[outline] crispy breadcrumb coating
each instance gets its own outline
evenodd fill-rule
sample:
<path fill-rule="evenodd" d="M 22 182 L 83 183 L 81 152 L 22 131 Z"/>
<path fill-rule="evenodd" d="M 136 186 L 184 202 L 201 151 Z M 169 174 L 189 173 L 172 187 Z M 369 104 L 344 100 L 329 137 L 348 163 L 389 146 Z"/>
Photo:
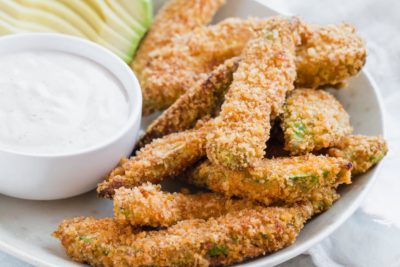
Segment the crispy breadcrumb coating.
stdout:
<path fill-rule="evenodd" d="M 98 185 L 97 190 L 100 197 L 111 198 L 114 194 L 114 190 L 121 187 L 127 187 L 129 188 L 140 185 L 146 182 L 156 183 L 160 182 L 165 178 L 176 176 L 193 164 L 205 155 L 205 138 L 209 127 L 207 123 L 199 129 L 195 129 L 171 134 L 159 139 L 156 139 L 151 143 L 142 148 L 137 154 L 129 159 L 123 158 L 118 165 L 109 175 L 106 180 Z"/>
<path fill-rule="evenodd" d="M 212 191 L 221 193 L 229 197 L 236 196 L 264 203 L 265 205 L 288 204 L 310 198 L 314 193 L 322 188 L 334 188 L 343 183 L 347 184 L 351 183 L 350 175 L 352 164 L 347 160 L 339 158 L 321 156 L 309 155 L 287 158 L 283 157 L 279 158 L 260 160 L 254 167 L 239 171 L 231 170 L 218 165 L 215 165 L 208 161 L 202 163 L 194 169 L 183 175 L 183 179 L 193 184 L 211 189 Z"/>
<path fill-rule="evenodd" d="M 225 0 L 168 0 L 157 14 L 147 34 L 141 44 L 132 63 L 132 67 L 138 77 L 140 78 L 142 70 L 148 64 L 151 51 L 169 44 L 174 37 L 191 32 L 195 28 L 206 25 L 210 22 L 220 6 L 224 4 Z"/>
<path fill-rule="evenodd" d="M 148 112 L 163 109 L 172 104 L 180 95 L 193 86 L 196 81 L 212 70 L 214 66 L 218 65 L 228 58 L 240 55 L 248 41 L 256 37 L 257 32 L 269 24 L 271 20 L 253 19 L 244 20 L 231 18 L 211 26 L 198 28 L 192 32 L 173 40 L 170 44 L 155 51 L 151 56 L 151 63 L 146 67 L 142 85 L 145 105 Z M 366 51 L 364 42 L 356 33 L 354 28 L 348 24 L 331 25 L 325 26 L 311 25 L 301 22 L 298 32 L 301 36 L 302 42 L 296 49 L 297 86 L 313 88 L 329 85 L 339 85 L 359 71 L 365 63 Z"/>
<path fill-rule="evenodd" d="M 350 122 L 349 116 L 340 103 L 336 100 L 334 96 L 329 93 L 322 90 L 304 89 L 296 89 L 290 94 L 284 107 L 284 111 L 282 118 L 281 126 L 284 133 L 285 145 L 285 150 L 290 151 L 292 155 L 299 155 L 333 146 L 343 137 L 351 133 L 352 129 Z"/>
<path fill-rule="evenodd" d="M 92 222 L 91 228 L 96 229 L 101 233 L 116 231 L 112 235 L 118 235 L 118 242 L 110 244 L 102 242 L 102 234 L 92 236 L 88 239 L 80 237 L 84 234 L 81 221 L 67 220 L 62 223 L 53 235 L 60 239 L 69 256 L 78 261 L 88 263 L 95 266 L 116 266 L 120 267 L 133 266 L 225 266 L 276 251 L 292 244 L 308 219 L 313 215 L 314 211 L 310 202 L 292 207 L 261 207 L 233 212 L 217 218 L 213 218 L 206 221 L 200 219 L 183 221 L 165 230 L 144 232 L 134 235 L 130 234 L 126 235 L 113 227 L 126 227 L 114 222 L 115 226 L 111 227 L 104 227 L 101 220 Z M 83 222 L 85 228 L 87 222 Z"/>
<path fill-rule="evenodd" d="M 339 157 L 343 158 L 352 162 L 353 166 L 352 174 L 359 174 L 367 172 L 372 166 L 376 164 L 387 154 L 388 150 L 387 144 L 383 137 L 377 136 L 349 135 L 351 136 L 342 137 L 340 141 L 335 147 L 328 150 L 328 155 L 335 157 Z"/>
<path fill-rule="evenodd" d="M 237 56 L 236 58 L 228 59 L 214 70 L 204 79 L 197 83 L 189 90 L 179 97 L 176 102 L 160 115 L 147 129 L 144 135 L 140 140 L 137 146 L 139 148 L 151 142 L 153 139 L 162 137 L 171 133 L 182 131 L 192 128 L 198 120 L 205 116 L 214 114 L 218 110 L 224 99 L 224 95 L 232 81 L 233 74 L 236 70 L 240 59 Z"/>
<path fill-rule="evenodd" d="M 348 115 L 332 95 L 314 88 L 330 85 L 339 87 L 364 66 L 366 53 L 363 41 L 356 35 L 353 27 L 346 24 L 322 26 L 308 25 L 296 18 L 275 17 L 267 20 L 255 19 L 244 20 L 228 19 L 215 26 L 205 27 L 224 0 L 170 0 L 160 12 L 142 45 L 132 66 L 139 78 L 143 89 L 145 113 L 167 107 L 180 95 L 178 101 L 150 126 L 139 145 L 143 147 L 134 158 L 124 159 L 97 188 L 100 197 L 114 198 L 114 218 L 99 219 L 82 217 L 64 220 L 52 235 L 59 238 L 67 253 L 73 260 L 95 266 L 226 266 L 276 251 L 292 244 L 307 220 L 313 216 L 328 209 L 339 197 L 336 190 L 339 184 L 351 184 L 351 174 L 364 173 L 387 154 L 387 146 L 383 138 L 352 135 Z M 161 192 L 161 186 L 152 184 L 177 175 L 190 183 L 208 188 L 215 192 L 194 194 Z M 305 154 L 290 158 L 283 149 L 283 142 L 292 155 Z M 314 151 L 326 152 L 328 156 L 307 154 Z M 295 85 L 313 89 L 300 89 L 290 92 Z M 268 140 L 271 127 L 276 124 L 271 134 L 274 138 Z M 268 146 L 266 155 L 271 158 L 264 158 L 267 139 Z M 207 155 L 209 159 L 195 165 Z"/>
<path fill-rule="evenodd" d="M 220 115 L 215 120 L 215 127 L 207 136 L 207 156 L 210 161 L 233 169 L 239 169 L 248 167 L 257 160 L 263 158 L 271 126 L 270 121 L 276 118 L 281 112 L 286 97 L 286 93 L 293 89 L 293 85 L 296 75 L 294 59 L 294 51 L 297 38 L 293 34 L 300 22 L 296 19 L 286 19 L 277 17 L 270 20 L 269 26 L 259 33 L 258 38 L 251 40 L 245 48 L 241 56 L 242 60 L 239 64 L 238 70 L 233 74 L 233 81 L 225 97 L 225 101 L 222 105 Z"/>
<path fill-rule="evenodd" d="M 323 212 L 327 210 L 332 206 L 334 202 L 340 198 L 340 195 L 336 192 L 336 188 L 332 188 L 328 186 L 324 187 L 322 187 L 313 191 L 308 197 L 314 210 L 314 214 L 318 214 Z"/>
<path fill-rule="evenodd" d="M 156 110 L 164 109 L 171 105 L 179 96 L 188 90 L 199 80 L 205 79 L 207 74 L 216 66 L 220 65 L 227 59 L 240 55 L 246 42 L 255 36 L 254 32 L 262 28 L 266 24 L 266 20 L 255 19 L 243 20 L 235 18 L 229 18 L 215 25 L 198 28 L 194 30 L 189 34 L 174 39 L 173 43 L 169 46 L 162 47 L 152 53 L 150 63 L 143 69 L 142 76 L 142 86 L 144 103 L 144 108 L 147 113 Z"/>
<path fill-rule="evenodd" d="M 228 198 L 215 193 L 207 193 L 187 194 L 162 192 L 160 186 L 148 183 L 132 189 L 121 188 L 116 190 L 114 197 L 114 213 L 115 219 L 121 223 L 129 223 L 133 225 L 139 225 L 156 227 L 163 226 L 170 226 L 180 221 L 190 219 L 206 219 L 219 217 L 229 212 L 243 210 L 241 209 L 257 207 L 257 205 L 248 200 L 239 200 Z"/>
<path fill-rule="evenodd" d="M 301 87 L 315 88 L 329 85 L 338 86 L 343 86 L 347 79 L 358 73 L 365 64 L 367 53 L 363 39 L 357 35 L 355 27 L 346 23 L 324 26 L 314 25 L 310 25 L 308 30 L 303 37 L 303 44 L 297 47 L 296 56 L 297 75 L 296 86 Z"/>
<path fill-rule="evenodd" d="M 111 266 L 111 261 L 106 257 L 112 249 L 120 244 L 125 243 L 127 236 L 131 242 L 132 242 L 141 229 L 127 225 L 117 224 L 113 218 L 96 219 L 93 217 L 80 217 L 76 218 L 63 220 L 56 231 L 53 234 L 54 237 L 59 238 L 67 253 L 75 262 L 88 263 L 95 266 Z"/>

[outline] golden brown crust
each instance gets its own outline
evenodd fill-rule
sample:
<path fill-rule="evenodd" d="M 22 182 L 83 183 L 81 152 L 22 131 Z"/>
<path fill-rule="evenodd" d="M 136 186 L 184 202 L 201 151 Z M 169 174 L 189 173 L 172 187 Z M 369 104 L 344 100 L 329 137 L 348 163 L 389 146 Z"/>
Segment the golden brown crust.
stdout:
<path fill-rule="evenodd" d="M 352 174 L 359 174 L 367 172 L 370 168 L 379 162 L 388 152 L 388 148 L 385 140 L 380 136 L 373 136 L 353 135 L 343 137 L 340 141 L 335 147 L 328 150 L 328 155 L 335 157 L 339 157 L 343 158 L 352 162 L 353 166 Z"/>
<path fill-rule="evenodd" d="M 145 81 L 143 85 L 145 105 L 149 111 L 163 109 L 169 106 L 181 94 L 193 86 L 196 81 L 210 71 L 214 67 L 230 57 L 239 56 L 247 42 L 256 36 L 256 32 L 265 27 L 269 24 L 269 20 L 251 19 L 247 20 L 233 19 L 227 19 L 216 25 L 205 27 L 201 27 L 188 34 L 176 39 L 169 45 L 157 50 L 152 55 L 152 64 L 146 67 Z M 303 22 L 298 32 L 303 42 L 296 48 L 296 63 L 297 73 L 296 86 L 301 87 L 317 88 L 322 86 L 342 84 L 345 80 L 354 75 L 361 69 L 365 62 L 366 56 L 366 49 L 363 41 L 355 32 L 354 28 L 348 24 L 330 25 L 326 26 L 308 25 Z"/>
<path fill-rule="evenodd" d="M 234 73 L 233 81 L 225 97 L 225 101 L 222 105 L 220 115 L 215 120 L 215 127 L 207 136 L 207 156 L 210 161 L 233 169 L 239 169 L 248 167 L 257 160 L 263 158 L 270 130 L 270 120 L 275 118 L 281 113 L 287 92 L 293 89 L 293 85 L 296 75 L 294 59 L 294 51 L 298 36 L 293 35 L 300 23 L 297 19 L 288 19 L 277 17 L 269 20 L 269 26 L 258 32 L 259 37 L 248 42 L 241 56 L 242 60 L 239 64 L 238 70 Z"/>
<path fill-rule="evenodd" d="M 195 28 L 208 24 L 216 12 L 225 1 L 226 0 L 169 0 L 160 10 L 154 20 L 150 29 L 141 44 L 132 63 L 132 67 L 138 77 L 140 78 L 142 70 L 148 63 L 151 52 L 156 49 L 164 46 L 170 43 L 172 39 L 178 35 L 180 35 L 191 32 Z"/>
<path fill-rule="evenodd" d="M 254 37 L 254 31 L 261 28 L 267 22 L 257 19 L 244 20 L 233 18 L 229 18 L 215 25 L 207 27 L 201 27 L 194 30 L 189 34 L 174 39 L 174 41 L 171 45 L 159 48 L 151 54 L 151 60 L 142 73 L 142 86 L 145 112 L 149 113 L 155 110 L 161 110 L 166 108 L 172 104 L 179 96 L 191 88 L 198 80 L 205 79 L 208 73 L 216 66 L 220 65 L 227 59 L 240 55 L 243 48 L 247 41 Z"/>
<path fill-rule="evenodd" d="M 127 236 L 133 242 L 135 235 L 139 233 L 141 229 L 127 225 L 117 224 L 112 218 L 96 219 L 93 217 L 78 217 L 71 219 L 66 219 L 61 222 L 57 229 L 53 234 L 53 236 L 59 239 L 66 250 L 67 254 L 75 261 L 82 263 L 89 263 L 95 266 L 106 266 L 110 264 L 110 260 L 107 259 L 107 255 L 114 246 L 123 243 Z"/>
<path fill-rule="evenodd" d="M 102 234 L 94 235 L 91 239 L 83 240 L 79 237 L 85 233 L 86 224 L 82 225 L 82 221 L 65 221 L 56 231 L 55 236 L 60 239 L 70 257 L 95 266 L 225 266 L 281 249 L 293 243 L 304 224 L 313 214 L 313 207 L 309 204 L 303 204 L 288 208 L 281 208 L 277 207 L 248 209 L 230 213 L 216 219 L 202 220 L 191 220 L 183 221 L 165 230 L 144 232 L 135 235 L 121 233 L 121 231 L 114 228 L 125 227 L 114 222 L 114 226 L 102 225 L 102 220 L 92 221 L 91 228 L 97 229 Z M 111 230 L 113 236 L 118 235 L 118 241 L 114 243 L 104 243 L 102 233 L 109 235 Z"/>
<path fill-rule="evenodd" d="M 119 164 L 109 175 L 106 180 L 98 185 L 97 190 L 100 197 L 112 198 L 115 189 L 122 187 L 127 187 L 129 188 L 140 185 L 146 182 L 157 183 L 166 178 L 175 176 L 179 174 L 198 160 L 205 155 L 205 138 L 208 128 L 204 125 L 202 128 L 178 133 L 174 133 L 155 140 L 138 151 L 137 155 L 129 159 L 123 158 Z"/>
<path fill-rule="evenodd" d="M 215 193 L 209 193 L 187 194 L 162 192 L 160 186 L 148 183 L 132 189 L 121 188 L 116 191 L 114 198 L 114 213 L 115 219 L 121 223 L 129 223 L 132 225 L 138 225 L 158 227 L 161 226 L 167 227 L 173 225 L 179 221 L 191 219 L 206 219 L 219 217 L 229 212 L 243 210 L 241 209 L 257 207 L 257 205 L 248 200 L 241 200 L 231 199 Z"/>
<path fill-rule="evenodd" d="M 303 45 L 297 47 L 296 54 L 296 62 L 297 72 L 296 87 L 316 88 L 329 85 L 343 86 L 347 79 L 357 74 L 365 64 L 367 54 L 364 42 L 356 33 L 355 28 L 351 25 L 343 22 L 343 24 L 322 26 L 316 25 L 310 25 L 308 31 L 303 33 Z"/>
<path fill-rule="evenodd" d="M 114 198 L 114 219 L 76 218 L 63 221 L 53 235 L 59 238 L 67 253 L 74 260 L 96 266 L 226 266 L 281 249 L 293 243 L 304 224 L 310 217 L 327 209 L 339 198 L 336 189 L 338 185 L 351 183 L 350 174 L 365 172 L 387 153 L 387 145 L 381 137 L 343 136 L 350 132 L 348 116 L 338 102 L 326 92 L 301 88 L 290 95 L 285 108 L 286 93 L 292 90 L 297 68 L 297 83 L 317 87 L 332 84 L 337 85 L 359 71 L 365 61 L 365 49 L 361 39 L 354 34 L 354 29 L 347 25 L 320 27 L 306 24 L 299 20 L 277 17 L 267 20 L 227 20 L 215 26 L 201 27 L 222 4 L 223 0 L 171 0 L 160 14 L 142 47 L 133 66 L 138 71 L 144 68 L 143 76 L 138 74 L 144 89 L 146 112 L 166 106 L 181 93 L 187 92 L 149 128 L 142 144 L 148 143 L 132 158 L 123 160 L 98 187 L 98 194 L 103 197 Z M 179 175 L 204 157 L 207 151 L 209 158 L 181 176 L 189 182 L 199 186 L 207 187 L 216 193 L 191 194 L 162 192 L 159 185 L 152 185 L 168 177 Z M 288 148 L 294 155 L 329 147 L 326 151 L 330 156 L 305 155 L 296 157 L 289 157 L 281 151 L 284 133 Z M 265 145 L 271 126 L 283 118 L 283 132 L 276 131 L 268 152 L 269 159 L 263 159 Z M 298 140 L 298 121 L 303 124 L 304 139 Z M 240 58 L 230 59 L 210 73 L 216 65 L 242 52 Z M 221 110 L 219 110 L 227 88 L 234 79 Z M 193 33 L 174 37 L 196 28 Z M 160 47 L 165 42 L 171 45 Z M 207 120 L 217 115 L 217 119 Z"/>
<path fill-rule="evenodd" d="M 197 121 L 205 116 L 213 114 L 220 106 L 224 98 L 225 93 L 232 81 L 233 72 L 236 72 L 240 58 L 232 58 L 223 63 L 214 70 L 203 80 L 196 84 L 189 90 L 182 95 L 148 127 L 144 135 L 140 140 L 137 146 L 139 148 L 149 143 L 154 139 L 162 137 L 171 133 L 187 130 L 193 127 Z"/>
<path fill-rule="evenodd" d="M 309 154 L 304 156 L 285 158 L 266 159 L 259 161 L 255 167 L 240 171 L 230 170 L 221 166 L 214 165 L 208 161 L 201 164 L 196 168 L 183 175 L 183 179 L 193 184 L 211 189 L 212 191 L 221 193 L 229 197 L 236 196 L 252 200 L 261 202 L 267 205 L 294 203 L 301 200 L 308 200 L 317 192 L 322 188 L 332 189 L 343 183 L 347 184 L 351 183 L 350 177 L 351 163 L 347 160 L 332 157 L 318 156 Z"/>
<path fill-rule="evenodd" d="M 340 103 L 336 100 L 334 96 L 322 90 L 306 89 L 296 89 L 288 96 L 282 117 L 281 127 L 284 133 L 285 145 L 285 149 L 291 152 L 292 155 L 299 155 L 333 146 L 343 137 L 351 133 L 352 129 L 350 122 L 349 116 Z"/>

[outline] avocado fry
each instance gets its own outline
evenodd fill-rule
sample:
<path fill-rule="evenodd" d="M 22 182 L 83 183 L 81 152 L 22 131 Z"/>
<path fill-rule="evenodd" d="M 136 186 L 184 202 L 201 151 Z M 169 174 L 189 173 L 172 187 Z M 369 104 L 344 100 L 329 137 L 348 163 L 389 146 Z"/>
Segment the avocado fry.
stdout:
<path fill-rule="evenodd" d="M 158 13 L 145 37 L 142 41 L 140 46 L 132 63 L 132 68 L 140 80 L 141 74 L 143 69 L 149 62 L 150 56 L 153 50 L 160 48 L 170 43 L 176 36 L 188 33 L 198 27 L 206 25 L 210 22 L 217 11 L 225 2 L 225 0 L 168 0 Z"/>
<path fill-rule="evenodd" d="M 82 263 L 88 263 L 95 266 L 110 266 L 111 263 L 106 256 L 117 246 L 123 243 L 128 239 L 132 242 L 135 238 L 136 235 L 140 233 L 142 229 L 132 226 L 128 224 L 124 225 L 116 223 L 115 219 L 109 218 L 97 219 L 93 217 L 76 217 L 78 218 L 67 219 L 63 220 L 59 225 L 57 230 L 53 234 L 54 237 L 59 238 L 67 253 L 73 260 Z"/>
<path fill-rule="evenodd" d="M 293 89 L 293 84 L 296 74 L 294 59 L 294 49 L 299 37 L 292 34 L 301 22 L 297 19 L 289 19 L 278 17 L 270 20 L 269 26 L 258 33 L 258 37 L 250 41 L 244 49 L 241 58 L 238 69 L 234 74 L 232 83 L 227 93 L 219 115 L 215 120 L 215 127 L 207 136 L 207 157 L 211 162 L 233 169 L 239 169 L 248 167 L 257 160 L 263 158 L 271 126 L 270 121 L 276 118 L 281 112 L 286 97 L 286 93 Z"/>
<path fill-rule="evenodd" d="M 296 87 L 316 88 L 329 86 L 340 87 L 345 86 L 348 79 L 356 74 L 361 70 L 365 63 L 367 54 L 365 44 L 362 38 L 356 34 L 356 28 L 348 23 L 342 23 L 335 25 L 309 25 L 307 31 L 303 33 L 303 40 L 302 45 L 297 47 L 296 54 L 296 58 L 297 78 L 295 83 Z"/>
<path fill-rule="evenodd" d="M 241 210 L 247 208 L 251 208 L 260 206 L 248 200 L 231 199 L 215 193 L 207 193 L 187 194 L 163 192 L 160 186 L 148 183 L 132 189 L 123 188 L 117 189 L 114 198 L 114 218 L 121 223 L 128 223 L 135 226 L 140 226 L 165 227 L 173 225 L 179 221 L 191 219 L 206 219 L 219 217 L 229 212 Z"/>
<path fill-rule="evenodd" d="M 335 188 L 340 184 L 351 184 L 351 178 L 350 180 L 352 164 L 346 159 L 307 154 L 309 155 L 286 158 L 286 157 L 261 160 L 253 167 L 238 171 L 229 169 L 222 166 L 213 164 L 208 161 L 201 163 L 196 167 L 182 175 L 182 179 L 190 183 L 201 187 L 205 187 L 215 192 L 221 193 L 229 197 L 235 196 L 249 199 L 253 201 L 257 201 L 266 205 L 274 205 L 289 204 L 314 197 L 314 194 L 322 188 L 330 189 Z"/>
<path fill-rule="evenodd" d="M 123 158 L 119 164 L 97 188 L 98 196 L 106 198 L 112 198 L 114 194 L 114 190 L 121 187 L 131 188 L 147 182 L 158 183 L 164 179 L 178 175 L 193 164 L 202 158 L 206 153 L 205 149 L 206 135 L 212 122 L 206 122 L 199 128 L 171 134 L 155 140 L 141 149 L 137 154 L 129 159 Z"/>
<path fill-rule="evenodd" d="M 165 46 L 154 51 L 151 55 L 151 62 L 144 68 L 142 83 L 145 106 L 148 111 L 161 110 L 169 106 L 182 94 L 191 88 L 198 80 L 203 78 L 215 67 L 229 58 L 241 55 L 242 51 L 249 41 L 257 36 L 257 32 L 268 26 L 275 18 L 269 19 L 263 19 L 251 18 L 246 20 L 231 18 L 222 21 L 215 25 L 200 27 L 187 34 L 175 39 Z M 307 24 L 301 20 L 301 24 L 297 31 L 301 38 L 301 42 L 296 47 L 296 56 L 295 60 L 297 75 L 295 83 L 297 87 L 316 88 L 331 85 L 339 86 L 344 84 L 346 80 L 359 72 L 365 63 L 366 55 L 366 49 L 363 40 L 358 36 L 354 27 L 348 24 L 343 24 L 323 26 Z"/>
<path fill-rule="evenodd" d="M 80 262 L 84 262 L 96 266 L 225 266 L 281 249 L 290 245 L 294 242 L 304 224 L 314 213 L 313 207 L 309 201 L 290 207 L 266 207 L 250 208 L 232 212 L 220 217 L 207 220 L 196 219 L 182 221 L 164 230 L 143 232 L 135 234 L 125 232 L 126 226 L 120 224 L 115 221 L 110 221 L 111 225 L 102 223 L 105 219 L 95 220 L 91 218 L 85 219 L 65 220 L 58 228 L 53 235 L 61 240 L 66 251 L 70 257 Z M 113 237 L 111 241 L 108 239 L 104 240 L 103 234 Z M 98 234 L 92 234 L 91 229 L 97 229 Z"/>
<path fill-rule="evenodd" d="M 361 174 L 366 172 L 373 166 L 379 162 L 388 153 L 388 148 L 385 140 L 380 136 L 349 135 L 342 138 L 335 147 L 329 149 L 327 154 L 333 157 L 339 157 L 351 161 L 353 165 L 352 174 Z"/>
<path fill-rule="evenodd" d="M 352 129 L 350 122 L 349 116 L 340 103 L 336 100 L 334 96 L 322 90 L 306 89 L 296 89 L 288 96 L 281 119 L 281 126 L 284 134 L 285 146 L 285 150 L 289 151 L 293 155 L 300 155 L 334 146 L 341 138 L 351 133 Z"/>
<path fill-rule="evenodd" d="M 154 139 L 162 137 L 171 133 L 187 130 L 193 127 L 198 120 L 206 116 L 214 115 L 219 109 L 224 99 L 225 93 L 232 81 L 233 74 L 236 70 L 240 59 L 236 57 L 225 61 L 224 63 L 217 67 L 205 78 L 192 86 L 192 88 L 179 97 L 175 103 L 173 104 L 156 119 L 151 124 L 146 130 L 145 134 L 141 137 L 136 148 L 140 148 L 149 143 Z"/>

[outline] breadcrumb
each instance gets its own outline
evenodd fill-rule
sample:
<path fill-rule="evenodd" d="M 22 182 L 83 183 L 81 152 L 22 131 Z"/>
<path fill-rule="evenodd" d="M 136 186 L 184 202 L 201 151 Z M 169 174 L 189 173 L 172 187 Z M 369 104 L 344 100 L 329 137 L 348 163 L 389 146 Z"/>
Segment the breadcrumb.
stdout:
<path fill-rule="evenodd" d="M 308 219 L 330 208 L 339 197 L 336 191 L 339 184 L 351 184 L 351 175 L 365 172 L 385 156 L 388 149 L 385 140 L 380 136 L 349 135 L 352 131 L 348 115 L 338 101 L 330 94 L 314 88 L 329 86 L 340 87 L 364 66 L 366 54 L 365 45 L 352 26 L 346 24 L 322 26 L 307 24 L 297 18 L 274 17 L 269 19 L 228 19 L 214 26 L 205 26 L 225 0 L 169 0 L 160 12 L 142 44 L 132 65 L 142 85 L 145 114 L 168 107 L 181 95 L 179 99 L 150 126 L 138 146 L 142 148 L 134 157 L 122 159 L 120 163 L 97 188 L 99 196 L 114 199 L 114 218 L 79 217 L 62 221 L 53 235 L 60 240 L 67 254 L 75 261 L 96 266 L 114 267 L 143 266 L 227 266 L 282 249 L 292 244 Z M 158 183 L 166 178 L 176 176 L 194 185 L 211 189 L 213 193 L 190 194 L 187 188 L 177 193 L 162 192 Z M 294 86 L 311 88 L 293 90 Z M 318 151 L 321 155 L 307 154 Z"/>
<path fill-rule="evenodd" d="M 247 42 L 256 37 L 257 32 L 268 26 L 270 20 L 252 18 L 247 20 L 229 18 L 215 25 L 200 27 L 189 33 L 173 40 L 170 44 L 155 51 L 151 54 L 151 63 L 144 69 L 143 93 L 146 109 L 150 111 L 164 109 L 173 103 L 179 96 L 192 87 L 194 83 L 228 58 L 240 55 Z M 366 50 L 364 42 L 356 33 L 354 28 L 348 24 L 331 25 L 325 26 L 309 25 L 302 21 L 297 33 L 301 36 L 301 44 L 297 45 L 296 50 L 297 87 L 316 88 L 329 85 L 341 85 L 350 77 L 358 73 L 364 64 L 366 57 Z"/>
<path fill-rule="evenodd" d="M 265 21 L 258 19 L 243 20 L 235 18 L 229 18 L 215 25 L 197 28 L 190 33 L 175 39 L 169 46 L 162 47 L 154 51 L 151 55 L 151 60 L 142 73 L 142 88 L 143 92 L 144 106 L 146 113 L 167 108 L 181 95 L 188 90 L 199 80 L 205 79 L 208 73 L 216 66 L 220 65 L 227 59 L 240 55 L 246 42 L 255 36 L 254 31 L 265 25 Z"/>
<path fill-rule="evenodd" d="M 225 0 L 168 0 L 157 14 L 147 34 L 141 44 L 132 63 L 132 68 L 140 79 L 143 68 L 148 64 L 150 53 L 154 50 L 170 43 L 174 37 L 190 32 L 196 28 L 206 25 L 210 22 L 217 11 L 225 2 Z"/>
<path fill-rule="evenodd" d="M 301 200 L 308 199 L 316 192 L 323 188 L 332 189 L 343 183 L 347 184 L 351 183 L 350 175 L 352 164 L 347 160 L 339 158 L 321 156 L 309 155 L 287 158 L 283 158 L 266 159 L 259 161 L 256 166 L 240 171 L 231 170 L 207 161 L 201 164 L 192 170 L 183 175 L 183 179 L 195 185 L 208 188 L 215 192 L 222 193 L 228 197 L 235 196 L 245 198 L 263 203 L 266 205 L 278 205 L 283 203 L 287 204 L 294 203 Z"/>
<path fill-rule="evenodd" d="M 346 23 L 324 26 L 314 25 L 310 25 L 308 30 L 303 38 L 303 44 L 297 47 L 296 54 L 296 62 L 297 72 L 296 87 L 316 88 L 329 85 L 334 86 L 341 87 L 345 84 L 347 79 L 357 74 L 365 64 L 367 53 L 363 39 L 357 35 L 355 27 Z"/>
<path fill-rule="evenodd" d="M 127 187 L 129 188 L 140 185 L 146 182 L 157 183 L 166 178 L 176 176 L 193 164 L 205 155 L 205 138 L 207 133 L 208 127 L 205 125 L 199 129 L 190 130 L 171 134 L 159 139 L 155 140 L 138 151 L 137 155 L 129 159 L 123 158 L 119 164 L 109 175 L 106 180 L 98 185 L 97 190 L 100 197 L 111 198 L 114 194 L 114 190 L 121 187 Z"/>
<path fill-rule="evenodd" d="M 207 136 L 207 156 L 210 161 L 233 169 L 239 169 L 248 167 L 257 160 L 263 158 L 271 126 L 269 121 L 276 118 L 281 112 L 286 97 L 286 93 L 293 89 L 293 85 L 296 75 L 294 59 L 294 51 L 297 38 L 293 33 L 300 22 L 296 19 L 288 19 L 277 17 L 270 20 L 269 26 L 259 33 L 258 38 L 251 40 L 245 48 L 241 56 L 242 60 L 239 64 L 238 70 L 234 73 L 233 81 L 225 97 L 225 101 L 222 105 L 220 115 L 215 120 L 215 127 Z"/>
<path fill-rule="evenodd" d="M 206 219 L 219 217 L 229 212 L 241 210 L 247 208 L 255 208 L 257 205 L 248 200 L 231 199 L 215 193 L 207 193 L 187 194 L 162 192 L 160 186 L 148 183 L 132 189 L 121 188 L 116 190 L 114 198 L 114 213 L 115 219 L 121 223 L 129 223 L 132 225 L 136 225 L 158 227 L 163 226 L 165 227 L 173 225 L 179 221 L 191 219 Z"/>
<path fill-rule="evenodd" d="M 120 244 L 124 243 L 128 236 L 131 243 L 135 238 L 135 235 L 139 233 L 142 229 L 128 225 L 117 224 L 112 218 L 97 219 L 93 217 L 79 217 L 71 219 L 66 219 L 61 222 L 57 229 L 53 234 L 53 236 L 59 239 L 66 250 L 67 254 L 75 261 L 82 263 L 89 263 L 95 266 L 112 266 L 112 262 L 107 257 L 111 250 Z"/>
<path fill-rule="evenodd" d="M 165 230 L 143 232 L 135 235 L 122 233 L 113 227 L 127 227 L 114 222 L 114 226 L 110 228 L 102 224 L 102 220 L 92 221 L 91 228 L 95 228 L 101 233 L 116 231 L 112 235 L 119 235 L 116 243 L 104 243 L 102 234 L 92 236 L 88 239 L 80 238 L 84 233 L 81 221 L 64 221 L 54 235 L 60 239 L 70 257 L 81 262 L 85 262 L 95 266 L 191 266 L 225 266 L 276 251 L 292 244 L 308 219 L 312 216 L 314 212 L 310 202 L 292 207 L 272 207 L 248 209 L 230 213 L 220 217 L 207 220 L 189 220 L 183 221 Z"/>
<path fill-rule="evenodd" d="M 296 89 L 290 94 L 284 107 L 281 126 L 284 133 L 285 145 L 285 149 L 291 152 L 292 155 L 299 155 L 333 146 L 343 137 L 351 133 L 352 129 L 350 122 L 349 116 L 340 103 L 336 100 L 334 96 L 322 90 L 304 89 Z"/>
<path fill-rule="evenodd" d="M 353 166 L 352 174 L 359 174 L 367 172 L 370 168 L 379 162 L 388 152 L 388 148 L 385 140 L 380 136 L 373 136 L 353 135 L 343 137 L 340 141 L 335 147 L 328 150 L 328 153 L 330 156 L 343 158 L 352 162 Z"/>
<path fill-rule="evenodd" d="M 225 93 L 232 81 L 233 73 L 237 70 L 239 59 L 237 56 L 236 58 L 228 59 L 209 74 L 208 74 L 206 78 L 197 83 L 189 90 L 182 95 L 148 127 L 144 135 L 140 140 L 137 146 L 139 148 L 149 143 L 154 139 L 162 137 L 171 133 L 187 130 L 193 127 L 198 120 L 206 116 L 214 114 L 219 108 L 223 102 Z"/>

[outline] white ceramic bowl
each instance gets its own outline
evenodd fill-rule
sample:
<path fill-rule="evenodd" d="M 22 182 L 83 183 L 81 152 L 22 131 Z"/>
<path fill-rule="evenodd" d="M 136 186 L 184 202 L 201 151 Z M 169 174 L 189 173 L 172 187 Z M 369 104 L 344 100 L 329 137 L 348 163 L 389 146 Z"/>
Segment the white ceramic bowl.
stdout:
<path fill-rule="evenodd" d="M 19 34 L 0 38 L 0 54 L 34 49 L 59 51 L 69 53 L 92 60 L 112 73 L 122 85 L 128 97 L 130 108 L 130 113 L 124 126 L 115 135 L 92 148 L 73 153 L 54 155 L 39 155 L 0 150 L 0 193 L 10 196 L 27 199 L 38 200 L 47 200 L 67 198 L 92 190 L 105 174 L 111 170 L 122 156 L 128 156 L 131 152 L 137 137 L 141 120 L 142 98 L 139 83 L 130 68 L 119 58 L 107 50 L 93 43 L 79 38 L 58 34 Z"/>

